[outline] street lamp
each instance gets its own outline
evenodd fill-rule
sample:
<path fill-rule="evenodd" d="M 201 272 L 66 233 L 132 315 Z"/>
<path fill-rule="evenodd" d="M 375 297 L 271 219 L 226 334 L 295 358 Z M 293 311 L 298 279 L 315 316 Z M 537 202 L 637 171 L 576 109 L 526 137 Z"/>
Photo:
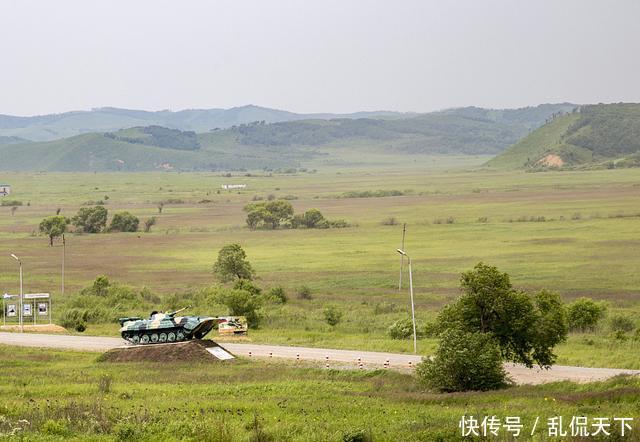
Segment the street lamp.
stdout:
<path fill-rule="evenodd" d="M 412 314 L 413 333 L 414 349 L 414 354 L 417 353 L 417 338 L 416 327 L 415 314 L 414 301 L 412 279 L 412 272 L 411 259 L 402 249 L 397 249 L 397 252 L 401 254 L 402 256 L 406 256 L 408 260 L 409 274 L 410 294 Z"/>
<path fill-rule="evenodd" d="M 23 332 L 23 280 L 22 263 L 20 259 L 14 254 L 9 255 L 16 260 L 17 260 L 19 264 L 20 292 L 20 311 L 19 315 L 20 331 Z"/>

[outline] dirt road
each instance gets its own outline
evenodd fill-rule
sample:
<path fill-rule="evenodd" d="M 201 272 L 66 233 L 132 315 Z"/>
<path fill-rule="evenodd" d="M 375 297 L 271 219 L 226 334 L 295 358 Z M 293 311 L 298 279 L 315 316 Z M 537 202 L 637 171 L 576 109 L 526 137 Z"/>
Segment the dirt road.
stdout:
<path fill-rule="evenodd" d="M 391 369 L 402 370 L 412 369 L 420 360 L 420 356 L 378 352 L 281 346 L 245 343 L 221 343 L 223 347 L 238 356 L 264 358 L 281 358 L 311 361 L 320 361 L 324 364 L 346 366 L 351 365 L 356 369 L 361 362 L 363 368 L 379 368 L 388 363 Z M 528 369 L 521 365 L 506 363 L 505 367 L 512 379 L 520 384 L 537 384 L 565 380 L 576 382 L 585 382 L 603 380 L 621 374 L 640 374 L 640 370 L 632 370 L 562 366 L 554 366 L 551 370 Z M 0 333 L 0 344 L 45 348 L 51 348 L 101 352 L 113 348 L 123 346 L 124 341 L 120 338 L 19 333 Z"/>

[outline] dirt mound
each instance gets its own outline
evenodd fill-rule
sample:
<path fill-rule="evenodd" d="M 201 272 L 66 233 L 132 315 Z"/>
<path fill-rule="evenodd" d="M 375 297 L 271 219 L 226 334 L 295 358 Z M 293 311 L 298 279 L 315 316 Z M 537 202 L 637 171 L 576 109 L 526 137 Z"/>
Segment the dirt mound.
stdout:
<path fill-rule="evenodd" d="M 67 333 L 67 330 L 63 327 L 53 324 L 38 324 L 36 325 L 24 325 L 24 332 L 29 332 L 52 333 Z M 20 331 L 20 325 L 6 325 L 4 326 L 0 326 L 0 330 L 5 331 L 16 332 Z"/>
<path fill-rule="evenodd" d="M 166 362 L 207 362 L 224 361 L 228 362 L 234 359 L 232 354 L 211 340 L 192 340 L 192 341 L 173 343 L 138 345 L 127 345 L 109 350 L 98 359 L 102 362 L 138 362 L 143 361 Z"/>
<path fill-rule="evenodd" d="M 538 165 L 549 167 L 562 167 L 564 164 L 564 162 L 560 156 L 555 154 L 548 154 L 537 162 Z"/>

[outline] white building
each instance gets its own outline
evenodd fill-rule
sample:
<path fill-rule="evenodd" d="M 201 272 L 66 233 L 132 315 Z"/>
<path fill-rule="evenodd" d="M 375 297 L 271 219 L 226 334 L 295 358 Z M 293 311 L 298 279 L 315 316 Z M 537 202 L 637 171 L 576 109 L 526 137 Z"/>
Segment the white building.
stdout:
<path fill-rule="evenodd" d="M 0 196 L 5 196 L 10 195 L 11 191 L 11 186 L 7 184 L 0 184 Z"/>
<path fill-rule="evenodd" d="M 226 190 L 235 189 L 243 189 L 247 187 L 246 184 L 223 184 L 221 187 Z"/>

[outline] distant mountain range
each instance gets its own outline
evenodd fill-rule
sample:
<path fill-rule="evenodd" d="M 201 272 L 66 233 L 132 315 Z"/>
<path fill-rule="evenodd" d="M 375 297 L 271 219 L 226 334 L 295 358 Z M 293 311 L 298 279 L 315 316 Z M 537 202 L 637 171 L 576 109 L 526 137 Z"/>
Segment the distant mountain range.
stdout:
<path fill-rule="evenodd" d="M 577 107 L 569 102 L 516 109 L 461 108 L 423 114 L 408 114 L 389 112 L 370 112 L 345 115 L 322 114 L 304 115 L 253 106 L 248 106 L 226 110 L 207 110 L 147 112 L 108 108 L 35 117 L 0 117 L 0 170 L 87 171 L 132 171 L 165 169 L 188 170 L 212 170 L 296 167 L 302 162 L 338 149 L 343 152 L 354 151 L 361 155 L 371 152 L 400 154 L 409 153 L 498 154 L 556 115 L 573 111 Z M 28 138 L 28 134 L 48 141 L 30 142 L 15 137 Z M 63 133 L 82 133 L 64 138 L 57 138 Z"/>
<path fill-rule="evenodd" d="M 604 167 L 608 168 L 625 167 L 640 167 L 640 104 L 625 103 L 582 106 L 574 112 L 557 116 L 487 163 L 489 167 L 512 169 L 582 168 Z"/>
<path fill-rule="evenodd" d="M 39 116 L 23 117 L 0 114 L 0 136 L 14 136 L 33 141 L 49 141 L 92 132 L 107 132 L 131 127 L 156 125 L 174 129 L 205 132 L 216 129 L 223 129 L 256 121 L 263 121 L 267 123 L 313 119 L 356 118 L 403 118 L 416 114 L 385 111 L 363 112 L 348 114 L 301 114 L 251 105 L 226 109 L 196 109 L 173 112 L 168 110 L 155 112 L 107 107 L 94 109 L 89 111 L 77 111 Z"/>

